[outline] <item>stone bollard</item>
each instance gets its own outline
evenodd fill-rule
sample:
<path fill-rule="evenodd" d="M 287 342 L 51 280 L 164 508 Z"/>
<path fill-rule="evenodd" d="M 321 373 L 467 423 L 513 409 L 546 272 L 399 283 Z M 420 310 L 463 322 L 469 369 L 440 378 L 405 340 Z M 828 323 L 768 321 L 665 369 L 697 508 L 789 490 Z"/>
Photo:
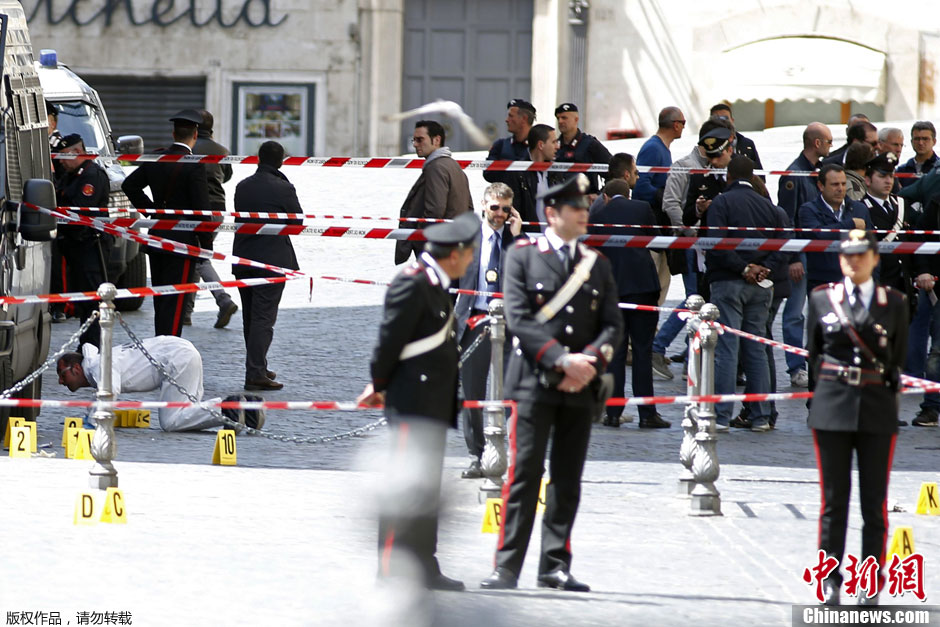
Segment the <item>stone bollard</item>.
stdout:
<path fill-rule="evenodd" d="M 99 406 L 93 414 L 96 424 L 96 428 L 92 441 L 91 452 L 96 461 L 89 473 L 89 482 L 91 487 L 103 490 L 109 487 L 118 487 L 118 478 L 116 470 L 111 462 L 116 454 L 116 444 L 114 430 L 114 413 L 112 409 L 104 409 Z M 97 292 L 101 300 L 99 308 L 99 322 L 101 330 L 100 361 L 100 377 L 96 398 L 102 402 L 110 402 L 114 400 L 114 394 L 112 388 L 112 359 L 113 331 L 115 318 L 113 302 L 117 291 L 112 283 L 102 283 Z"/>
<path fill-rule="evenodd" d="M 698 407 L 696 419 L 698 429 L 695 435 L 696 446 L 693 453 L 692 466 L 693 479 L 696 484 L 691 494 L 691 503 L 690 516 L 708 516 L 721 515 L 720 494 L 714 485 L 720 471 L 716 447 L 717 439 L 715 428 L 716 421 L 715 404 L 703 402 Z M 718 329 L 709 323 L 718 319 L 719 311 L 715 305 L 708 303 L 701 308 L 699 315 L 700 320 L 699 333 L 701 352 L 701 366 L 699 386 L 699 395 L 714 395 L 715 373 L 715 351 L 718 339 Z"/>
<path fill-rule="evenodd" d="M 508 463 L 506 439 L 505 407 L 495 405 L 485 407 L 483 411 L 486 425 L 484 429 L 485 447 L 481 457 L 481 465 L 484 477 L 480 490 L 488 498 L 498 498 L 503 484 L 503 475 L 507 469 Z M 504 401 L 504 350 L 506 338 L 506 326 L 502 299 L 494 298 L 489 304 L 491 356 L 486 397 L 488 401 Z"/>
<path fill-rule="evenodd" d="M 683 431 L 683 437 L 679 452 L 679 461 L 683 465 L 678 482 L 678 496 L 686 498 L 690 495 L 695 485 L 691 469 L 694 450 L 696 446 L 695 435 L 697 428 L 697 403 L 687 403 L 681 424 Z M 698 313 L 706 301 L 699 295 L 693 294 L 687 298 L 685 305 L 692 313 L 686 324 L 689 348 L 686 362 L 687 376 L 687 394 L 691 396 L 698 394 L 701 365 L 701 353 L 695 347 L 694 337 L 699 327 Z"/>

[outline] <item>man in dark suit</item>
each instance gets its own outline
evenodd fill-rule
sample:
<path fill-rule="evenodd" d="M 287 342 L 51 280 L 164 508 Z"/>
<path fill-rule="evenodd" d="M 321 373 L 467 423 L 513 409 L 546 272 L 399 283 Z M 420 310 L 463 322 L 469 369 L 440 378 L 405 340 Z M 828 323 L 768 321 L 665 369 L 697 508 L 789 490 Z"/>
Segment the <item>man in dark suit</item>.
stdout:
<path fill-rule="evenodd" d="M 123 181 L 122 189 L 136 208 L 145 212 L 147 208 L 208 210 L 210 206 L 206 170 L 204 164 L 178 163 L 143 163 Z M 151 279 L 154 286 L 194 282 L 196 258 L 151 247 L 148 251 Z M 154 296 L 154 315 L 155 335 L 181 335 L 184 300 L 184 294 Z M 190 155 L 197 140 L 198 126 L 203 117 L 195 110 L 186 109 L 169 118 L 174 123 L 173 134 L 174 143 L 166 149 L 156 151 L 171 155 Z M 150 230 L 151 235 L 204 248 L 212 246 L 208 233 L 162 230 Z M 149 185 L 152 199 L 142 190 Z"/>
<path fill-rule="evenodd" d="M 507 396 L 518 403 L 517 414 L 510 428 L 510 466 L 503 490 L 504 516 L 495 560 L 496 570 L 480 586 L 489 589 L 516 588 L 533 527 L 549 435 L 552 439 L 550 482 L 546 490 L 546 507 L 542 521 L 542 542 L 538 586 L 575 591 L 590 591 L 588 586 L 576 580 L 570 573 L 571 558 L 570 538 L 580 498 L 581 478 L 589 441 L 592 419 L 600 410 L 597 374 L 605 369 L 622 337 L 622 319 L 617 306 L 617 291 L 607 258 L 577 241 L 587 230 L 589 180 L 583 174 L 551 189 L 543 195 L 549 226 L 537 241 L 521 240 L 508 253 L 503 275 L 508 330 L 514 337 L 506 379 Z"/>
<path fill-rule="evenodd" d="M 851 483 L 853 457 L 857 457 L 859 493 L 863 523 L 860 562 L 872 556 L 881 570 L 884 566 L 886 533 L 888 528 L 886 498 L 892 458 L 897 435 L 900 372 L 905 360 L 908 335 L 908 306 L 902 293 L 875 283 L 871 275 L 878 263 L 877 243 L 872 234 L 853 229 L 841 244 L 839 258 L 843 279 L 814 289 L 809 298 L 807 342 L 814 394 L 807 425 L 812 429 L 819 469 L 823 505 L 819 525 L 819 549 L 840 562 L 844 555 Z M 837 567 L 824 582 L 824 603 L 838 606 L 842 574 Z M 879 573 L 875 597 L 859 596 L 859 604 L 877 604 L 877 592 L 884 585 L 884 576 Z"/>
<path fill-rule="evenodd" d="M 459 282 L 460 289 L 490 292 L 502 292 L 502 262 L 512 243 L 522 233 L 521 217 L 512 205 L 513 191 L 504 183 L 493 183 L 486 188 L 482 201 L 484 219 L 477 235 L 473 260 Z M 461 380 L 464 398 L 468 400 L 485 400 L 491 353 L 491 342 L 487 334 L 474 351 L 466 358 L 461 367 Z M 494 296 L 459 294 L 455 307 L 457 338 L 463 352 L 483 334 L 488 325 L 480 324 L 470 327 L 468 320 L 488 313 L 488 305 Z M 461 474 L 464 479 L 482 478 L 481 456 L 485 445 L 482 409 L 464 409 L 463 431 L 471 461 L 469 467 Z M 510 345 L 507 341 L 504 346 L 507 357 Z"/>
<path fill-rule="evenodd" d="M 856 229 L 870 230 L 872 226 L 868 209 L 861 203 L 846 198 L 847 181 L 845 172 L 841 165 L 828 163 L 819 170 L 817 184 L 820 194 L 815 200 L 805 203 L 799 210 L 799 224 L 801 228 Z M 823 284 L 838 281 L 842 275 L 837 253 L 828 253 L 808 252 L 807 257 L 807 283 L 809 292 Z M 833 234 L 829 232 L 801 232 L 802 237 L 813 239 L 832 239 Z"/>
<path fill-rule="evenodd" d="M 242 305 L 243 331 L 246 347 L 245 390 L 279 390 L 284 385 L 275 380 L 277 374 L 268 369 L 267 354 L 272 340 L 284 283 L 239 288 Z M 294 187 L 280 170 L 285 152 L 283 146 L 274 141 L 266 141 L 259 147 L 258 156 L 259 164 L 255 174 L 241 181 L 236 188 L 234 203 L 235 211 L 250 211 L 301 214 L 302 210 Z M 235 234 L 233 246 L 234 255 L 297 271 L 299 267 L 289 236 L 283 235 Z M 243 265 L 233 265 L 233 274 L 237 279 L 278 276 L 275 272 Z M 236 222 L 251 222 L 271 224 L 302 224 L 302 218 L 273 220 L 267 219 L 236 218 Z"/>
<path fill-rule="evenodd" d="M 628 340 L 632 346 L 632 397 L 653 396 L 652 359 L 652 345 L 658 319 L 657 312 L 621 309 L 624 328 L 624 339 L 617 346 L 608 368 L 614 379 L 614 396 L 625 396 L 625 371 Z M 648 250 L 643 248 L 607 247 L 603 250 L 609 260 L 616 285 L 620 302 L 655 306 L 658 302 L 660 284 L 654 261 Z M 649 203 L 629 199 L 630 188 L 624 179 L 610 181 L 603 191 L 610 200 L 590 217 L 591 223 L 651 225 L 655 223 Z M 639 428 L 669 428 L 671 423 L 662 419 L 653 405 L 638 406 Z M 658 235 L 657 229 L 622 227 L 591 227 L 590 232 L 605 235 Z M 604 425 L 619 428 L 624 408 L 620 406 L 607 406 Z M 628 180 L 637 180 L 635 161 L 632 157 L 627 169 L 633 173 Z"/>
<path fill-rule="evenodd" d="M 847 151 L 850 144 L 863 142 L 869 144 L 873 149 L 877 149 L 878 141 L 877 129 L 868 119 L 864 114 L 856 114 L 849 119 L 846 129 L 846 144 L 832 151 L 822 162 L 823 165 L 828 164 L 844 165 Z"/>
<path fill-rule="evenodd" d="M 453 324 L 453 308 L 448 291 L 451 283 L 463 275 L 473 259 L 473 243 L 480 229 L 479 219 L 471 212 L 460 216 L 450 223 L 431 225 L 425 232 L 428 244 L 417 260 L 400 272 L 388 288 L 378 341 L 371 362 L 371 382 L 357 400 L 366 405 L 385 404 L 385 414 L 391 426 L 391 454 L 385 479 L 396 494 L 386 494 L 385 503 L 380 506 L 379 543 L 380 577 L 419 575 L 421 584 L 431 589 L 461 591 L 465 585 L 442 574 L 436 557 L 439 497 L 447 427 L 456 427 L 458 408 L 458 353 Z"/>

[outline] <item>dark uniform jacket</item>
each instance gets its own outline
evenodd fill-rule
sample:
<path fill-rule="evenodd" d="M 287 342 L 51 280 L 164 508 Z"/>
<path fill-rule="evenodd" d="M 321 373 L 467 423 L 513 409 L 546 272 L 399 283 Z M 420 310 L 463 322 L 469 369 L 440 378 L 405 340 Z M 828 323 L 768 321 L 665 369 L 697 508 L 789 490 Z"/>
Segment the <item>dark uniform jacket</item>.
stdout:
<path fill-rule="evenodd" d="M 822 160 L 821 165 L 830 164 L 844 165 L 845 161 L 845 157 L 849 144 L 846 144 L 830 152 L 828 156 Z"/>
<path fill-rule="evenodd" d="M 204 164 L 206 168 L 210 206 L 215 210 L 225 210 L 225 193 L 222 185 L 231 179 L 233 171 L 231 164 Z M 197 140 L 193 149 L 193 154 L 200 155 L 229 155 L 230 151 L 224 146 L 213 140 L 210 132 L 199 130 Z M 245 211 L 252 210 L 246 207 Z"/>
<path fill-rule="evenodd" d="M 374 350 L 371 362 L 371 373 L 374 391 L 386 391 L 385 409 L 388 420 L 393 421 L 399 416 L 416 416 L 434 419 L 455 427 L 458 410 L 458 355 L 457 344 L 450 320 L 453 310 L 450 296 L 443 288 L 437 273 L 420 258 L 399 273 L 392 282 L 386 294 L 383 316 L 379 330 L 379 340 Z M 402 361 L 400 355 L 407 344 L 431 336 L 445 325 L 451 326 L 443 343 L 429 352 Z"/>
<path fill-rule="evenodd" d="M 734 150 L 735 154 L 748 157 L 754 164 L 755 169 L 763 169 L 754 141 L 735 131 L 735 137 Z"/>
<path fill-rule="evenodd" d="M 902 294 L 889 288 L 877 285 L 864 321 L 852 323 L 858 334 L 880 364 L 875 364 L 853 343 L 834 310 L 827 292 L 832 289 L 848 320 L 853 321 L 843 282 L 817 287 L 810 295 L 807 322 L 807 348 L 815 386 L 808 424 L 813 429 L 836 431 L 853 431 L 888 434 L 897 432 L 899 376 L 905 360 L 908 342 L 908 307 Z M 870 373 L 883 364 L 885 383 L 853 386 L 841 380 L 827 380 L 819 378 L 822 361 L 844 366 L 857 366 Z"/>
<path fill-rule="evenodd" d="M 898 290 L 909 297 L 913 294 L 910 275 L 911 265 L 911 255 L 887 254 L 881 254 L 878 275 L 878 279 L 881 284 L 889 286 Z M 890 213 L 886 211 L 881 201 L 868 194 L 861 200 L 868 210 L 874 229 L 883 230 L 895 229 L 900 209 L 897 198 L 890 196 L 888 200 L 891 207 Z M 911 229 L 908 207 L 905 205 L 900 229 Z M 891 241 L 896 242 L 906 241 L 906 235 L 895 235 Z M 889 234 L 879 233 L 875 237 L 882 242 Z"/>
<path fill-rule="evenodd" d="M 561 143 L 555 157 L 555 162 L 564 162 L 608 164 L 612 155 L 595 136 L 583 133 L 579 128 L 570 143 Z M 596 194 L 600 192 L 599 175 L 595 173 L 586 173 L 590 183 L 589 193 Z"/>
<path fill-rule="evenodd" d="M 62 169 L 56 181 L 57 202 L 59 206 L 108 207 L 110 191 L 110 180 L 105 170 L 92 160 L 85 160 L 74 172 L 68 172 Z M 90 227 L 63 224 L 58 226 L 58 236 L 71 239 L 82 240 L 97 237 L 97 231 Z M 99 213 L 92 217 L 102 217 Z"/>
<path fill-rule="evenodd" d="M 453 218 L 472 209 L 472 203 L 467 176 L 450 154 L 448 149 L 445 153 L 426 162 L 419 177 L 410 190 L 400 210 L 400 217 L 437 218 Z M 398 240 L 395 249 L 395 263 L 399 264 L 408 260 L 414 250 L 416 255 L 423 250 L 423 242 L 415 242 Z M 401 222 L 401 228 L 410 228 L 423 229 L 431 224 L 424 222 Z"/>
<path fill-rule="evenodd" d="M 660 292 L 661 288 L 654 261 L 648 249 L 611 246 L 602 249 L 609 261 L 619 297 Z M 647 202 L 628 199 L 622 196 L 616 196 L 590 216 L 590 223 L 595 224 L 624 224 L 651 225 L 655 223 L 652 209 Z M 606 227 L 589 227 L 590 233 L 602 235 L 626 235 L 659 236 L 657 228 Z"/>
<path fill-rule="evenodd" d="M 845 198 L 843 202 L 843 217 L 840 221 L 837 216 L 823 199 L 821 193 L 816 199 L 803 205 L 799 211 L 799 225 L 804 228 L 855 229 L 854 218 L 864 219 L 867 231 L 873 228 L 868 210 L 862 203 Z M 807 265 L 806 272 L 807 280 L 822 282 L 836 281 L 843 277 L 837 253 L 829 253 L 809 252 L 807 256 Z M 833 240 L 838 239 L 838 233 L 828 232 L 800 232 L 801 238 L 812 239 Z"/>
<path fill-rule="evenodd" d="M 463 276 L 459 279 L 458 288 L 465 290 L 479 290 L 480 257 L 482 246 L 482 228 L 477 234 L 473 259 Z M 457 338 L 458 342 L 461 340 L 466 329 L 471 310 L 476 300 L 476 295 L 460 294 L 457 298 L 455 307 Z M 507 222 L 503 227 L 501 244 L 502 244 L 501 266 L 505 266 L 506 255 L 516 238 L 512 234 Z M 503 272 L 501 267 L 499 278 L 500 289 L 502 285 Z M 520 234 L 520 238 L 527 237 Z"/>
<path fill-rule="evenodd" d="M 507 397 L 519 401 L 572 405 L 590 407 L 596 402 L 593 388 L 598 379 L 578 393 L 563 393 L 555 387 L 562 377 L 555 369 L 556 362 L 567 352 L 596 356 L 595 368 L 600 374 L 605 371 L 614 347 L 622 340 L 623 322 L 618 306 L 617 288 L 612 277 L 609 260 L 599 254 L 587 280 L 568 303 L 549 321 L 541 323 L 536 320 L 537 313 L 565 283 L 569 276 L 548 240 L 542 235 L 534 244 L 529 240 L 521 240 L 510 250 L 505 263 L 504 291 L 507 329 L 514 338 L 505 380 Z M 571 263 L 572 270 L 582 258 L 586 247 L 579 245 L 577 253 Z"/>
<path fill-rule="evenodd" d="M 812 201 L 819 196 L 819 190 L 817 184 L 817 177 L 809 176 L 782 176 L 779 181 L 778 194 L 778 205 L 786 211 L 791 223 L 795 227 L 800 227 L 799 220 L 799 209 L 805 204 Z M 791 163 L 787 169 L 791 171 L 817 171 L 818 165 L 811 163 L 802 152 L 798 158 Z"/>
<path fill-rule="evenodd" d="M 164 163 L 142 163 L 124 181 L 122 188 L 135 208 L 142 210 L 149 208 L 203 210 L 210 210 L 206 169 L 204 164 Z M 149 233 L 155 236 L 205 248 L 211 246 L 211 236 L 207 233 L 197 233 L 189 231 L 176 231 L 153 229 Z M 169 154 L 191 154 L 190 148 L 175 142 L 170 147 L 154 152 Z M 148 197 L 142 190 L 149 186 L 153 198 Z M 150 253 L 165 254 L 162 250 L 150 247 Z M 201 217 L 192 217 L 196 221 L 200 221 Z"/>
<path fill-rule="evenodd" d="M 690 175 L 688 189 L 683 211 L 683 224 L 690 226 L 696 225 L 700 219 L 696 212 L 696 201 L 699 196 L 712 200 L 725 190 L 726 181 L 723 175 L 697 173 Z M 707 211 L 701 218 L 702 220 L 707 216 Z M 701 235 L 708 235 L 706 232 Z"/>
<path fill-rule="evenodd" d="M 302 214 L 302 210 L 294 187 L 280 170 L 261 163 L 255 173 L 238 183 L 235 193 L 234 206 L 236 211 L 249 211 Z M 234 236 L 233 251 L 234 255 L 293 270 L 300 269 L 289 235 L 255 235 L 238 233 Z M 274 272 L 243 265 L 233 265 L 233 273 L 236 278 L 279 276 Z M 274 219 L 236 218 L 235 223 L 290 224 L 303 224 L 302 218 L 290 219 Z"/>

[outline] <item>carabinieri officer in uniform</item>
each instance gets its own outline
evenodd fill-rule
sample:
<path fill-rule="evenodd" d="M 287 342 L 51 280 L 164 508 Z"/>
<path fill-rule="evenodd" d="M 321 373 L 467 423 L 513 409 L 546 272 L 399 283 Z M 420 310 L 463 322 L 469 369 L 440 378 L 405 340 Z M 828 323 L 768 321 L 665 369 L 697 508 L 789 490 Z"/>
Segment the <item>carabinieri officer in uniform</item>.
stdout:
<path fill-rule="evenodd" d="M 820 474 L 822 503 L 818 539 L 819 548 L 841 563 L 844 553 L 850 494 L 853 450 L 858 461 L 860 501 L 863 520 L 861 562 L 873 555 L 881 570 L 884 566 L 887 525 L 886 495 L 898 425 L 900 371 L 905 361 L 908 338 L 908 313 L 905 296 L 893 289 L 875 283 L 871 276 L 879 261 L 875 236 L 862 230 L 852 230 L 841 244 L 839 258 L 844 281 L 817 287 L 810 295 L 807 335 L 810 365 L 814 374 L 815 387 L 808 424 L 812 429 Z M 824 604 L 838 605 L 842 576 L 837 567 L 824 582 Z M 877 596 L 868 599 L 866 592 L 860 592 L 858 604 L 877 605 Z M 883 586 L 884 578 L 879 572 L 878 591 Z"/>
<path fill-rule="evenodd" d="M 607 258 L 577 241 L 587 231 L 589 180 L 582 174 L 546 191 L 544 197 L 549 228 L 536 241 L 518 241 L 507 255 L 504 267 L 504 291 L 508 333 L 514 336 L 506 377 L 507 396 L 518 402 L 518 411 L 510 430 L 510 464 L 507 482 L 503 485 L 504 518 L 495 559 L 495 572 L 480 584 L 484 589 L 516 588 L 534 522 L 548 440 L 551 435 L 550 475 L 542 524 L 538 586 L 575 591 L 590 591 L 570 574 L 572 529 L 580 498 L 581 480 L 592 423 L 603 401 L 598 373 L 603 373 L 622 335 L 623 323 L 618 307 L 618 292 Z"/>
<path fill-rule="evenodd" d="M 371 363 L 372 384 L 367 385 L 357 402 L 367 405 L 384 404 L 386 416 L 391 426 L 391 453 L 385 481 L 396 494 L 385 494 L 379 521 L 379 578 L 417 576 L 421 584 L 430 589 L 458 591 L 464 589 L 464 583 L 442 575 L 436 558 L 439 498 L 447 427 L 456 427 L 458 411 L 458 349 L 455 337 L 453 305 L 448 290 L 452 282 L 464 274 L 474 255 L 474 244 L 480 229 L 480 220 L 472 213 L 464 213 L 452 222 L 430 226 L 424 232 L 428 244 L 418 258 L 395 277 L 386 293 L 384 313 Z"/>

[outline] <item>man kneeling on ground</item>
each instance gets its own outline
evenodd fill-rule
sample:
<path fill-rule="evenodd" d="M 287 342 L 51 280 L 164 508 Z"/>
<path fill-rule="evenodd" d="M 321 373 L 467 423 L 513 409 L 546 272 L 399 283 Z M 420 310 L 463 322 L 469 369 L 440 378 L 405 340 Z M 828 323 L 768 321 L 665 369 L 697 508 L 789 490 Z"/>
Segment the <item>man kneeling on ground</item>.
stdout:
<path fill-rule="evenodd" d="M 175 336 L 158 336 L 143 340 L 144 349 L 160 364 L 159 370 L 132 344 L 115 346 L 112 351 L 112 389 L 115 396 L 125 392 L 147 392 L 160 389 L 159 401 L 188 401 L 187 396 L 170 381 L 170 377 L 196 398 L 201 400 L 203 393 L 203 369 L 201 355 L 190 341 Z M 93 344 L 83 344 L 80 352 L 65 353 L 57 362 L 58 382 L 74 392 L 83 387 L 97 387 L 101 369 L 99 351 Z M 181 408 L 160 408 L 158 412 L 161 429 L 168 432 L 201 430 L 223 425 L 224 421 L 210 413 L 204 406 L 193 406 Z M 221 413 L 241 426 L 259 429 L 264 425 L 264 410 L 241 410 L 223 409 Z M 261 397 L 245 395 L 228 396 L 225 401 L 260 401 Z M 210 399 L 210 403 L 221 399 Z"/>

